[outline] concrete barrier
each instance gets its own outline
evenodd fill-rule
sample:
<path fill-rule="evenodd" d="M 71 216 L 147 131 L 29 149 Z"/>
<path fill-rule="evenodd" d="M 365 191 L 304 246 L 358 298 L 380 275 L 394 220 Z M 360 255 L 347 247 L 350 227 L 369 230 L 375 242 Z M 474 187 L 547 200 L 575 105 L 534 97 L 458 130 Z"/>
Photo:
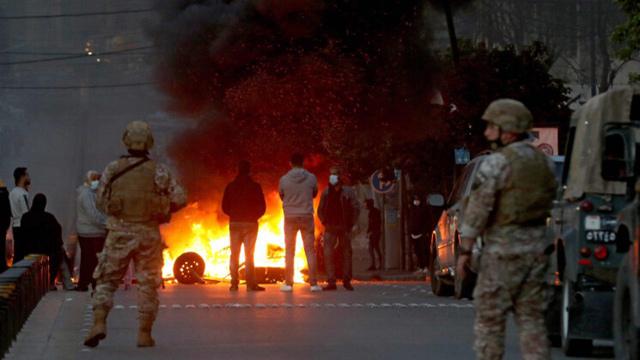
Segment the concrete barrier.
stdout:
<path fill-rule="evenodd" d="M 40 300 L 46 293 L 49 289 L 49 260 L 47 256 L 41 255 L 30 255 L 13 265 L 13 267 L 0 274 L 0 357 L 1 359 L 9 348 L 29 316 Z"/>

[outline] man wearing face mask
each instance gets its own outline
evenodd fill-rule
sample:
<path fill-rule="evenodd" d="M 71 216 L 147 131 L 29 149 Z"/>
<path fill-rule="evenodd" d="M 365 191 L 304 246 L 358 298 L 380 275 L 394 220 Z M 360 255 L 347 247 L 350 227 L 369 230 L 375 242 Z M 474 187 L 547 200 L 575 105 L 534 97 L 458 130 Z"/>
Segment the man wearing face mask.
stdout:
<path fill-rule="evenodd" d="M 352 253 L 351 238 L 352 234 L 355 230 L 359 212 L 359 206 L 355 194 L 351 188 L 343 186 L 340 178 L 339 169 L 333 166 L 330 171 L 329 186 L 322 194 L 318 210 L 318 215 L 325 229 L 324 238 L 324 257 L 326 270 L 328 278 L 328 285 L 322 289 L 328 291 L 336 290 L 335 251 L 338 247 L 342 254 L 343 284 L 344 288 L 350 291 L 355 290 L 351 284 L 352 272 Z"/>
<path fill-rule="evenodd" d="M 504 352 L 505 325 L 508 313 L 512 312 L 519 327 L 522 359 L 549 359 L 550 355 L 544 318 L 546 308 L 545 293 L 545 278 L 549 257 L 547 251 L 550 244 L 545 235 L 545 223 L 549 215 L 557 186 L 553 171 L 554 165 L 551 159 L 527 141 L 533 120 L 532 114 L 521 102 L 509 99 L 500 99 L 491 103 L 481 118 L 487 122 L 484 137 L 500 146 L 497 151 L 490 155 L 480 164 L 464 214 L 460 232 L 459 256 L 456 271 L 464 277 L 467 271 L 473 244 L 477 236 L 483 235 L 483 246 L 477 282 L 473 295 L 476 309 L 475 330 L 475 348 L 477 359 L 502 359 Z"/>
<path fill-rule="evenodd" d="M 97 264 L 97 254 L 102 251 L 106 236 L 106 216 L 96 208 L 96 191 L 100 182 L 100 174 L 95 170 L 88 171 L 84 183 L 77 190 L 77 201 L 76 206 L 77 212 L 76 229 L 81 252 L 79 281 L 75 289 L 77 291 L 87 291 L 90 283 L 95 291 L 96 282 L 93 278 L 93 273 Z"/>
<path fill-rule="evenodd" d="M 21 228 L 21 220 L 23 215 L 29 211 L 29 191 L 31 183 L 31 180 L 26 167 L 19 167 L 15 169 L 13 174 L 16 187 L 12 189 L 9 195 L 12 217 L 12 224 L 14 251 L 13 264 L 23 259 L 29 253 L 28 245 L 23 238 Z"/>

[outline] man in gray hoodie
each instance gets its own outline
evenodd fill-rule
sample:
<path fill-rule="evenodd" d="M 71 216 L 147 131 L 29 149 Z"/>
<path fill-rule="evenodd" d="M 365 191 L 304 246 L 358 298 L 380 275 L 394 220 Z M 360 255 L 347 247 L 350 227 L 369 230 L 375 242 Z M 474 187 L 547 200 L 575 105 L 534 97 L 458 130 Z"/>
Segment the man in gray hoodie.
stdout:
<path fill-rule="evenodd" d="M 321 287 L 317 285 L 317 263 L 314 245 L 315 233 L 313 200 L 318 192 L 316 176 L 303 168 L 304 156 L 296 152 L 291 158 L 290 163 L 292 169 L 279 180 L 279 193 L 282 200 L 285 219 L 284 231 L 286 251 L 285 258 L 286 265 L 285 270 L 285 284 L 281 287 L 281 291 L 288 292 L 293 290 L 294 266 L 294 259 L 297 234 L 300 230 L 308 263 L 310 291 L 322 291 Z"/>
<path fill-rule="evenodd" d="M 96 204 L 96 191 L 99 184 L 100 174 L 96 171 L 91 170 L 87 173 L 85 181 L 77 190 L 77 213 L 76 228 L 81 251 L 80 270 L 80 274 L 78 284 L 75 290 L 80 291 L 87 291 L 90 283 L 95 290 L 96 282 L 93 278 L 93 273 L 98 263 L 97 254 L 102 251 L 107 233 L 106 228 L 106 216 L 97 209 Z"/>

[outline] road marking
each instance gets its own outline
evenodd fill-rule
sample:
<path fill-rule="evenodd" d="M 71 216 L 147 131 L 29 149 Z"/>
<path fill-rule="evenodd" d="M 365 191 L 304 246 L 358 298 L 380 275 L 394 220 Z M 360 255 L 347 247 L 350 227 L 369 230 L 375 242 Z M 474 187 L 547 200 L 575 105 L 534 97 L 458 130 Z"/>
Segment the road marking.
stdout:
<path fill-rule="evenodd" d="M 431 303 L 427 302 L 421 303 L 405 303 L 401 302 L 389 303 L 376 303 L 370 302 L 368 303 L 300 303 L 296 304 L 288 303 L 271 303 L 267 304 L 261 303 L 254 304 L 244 303 L 218 303 L 208 304 L 204 303 L 196 305 L 194 304 L 173 304 L 169 305 L 165 304 L 158 305 L 160 309 L 239 309 L 251 308 L 262 309 L 270 308 L 275 309 L 316 308 L 412 308 L 451 308 L 464 309 L 475 308 L 471 302 L 461 303 L 457 302 L 447 303 Z M 114 306 L 114 309 L 121 310 L 127 309 L 132 310 L 138 309 L 138 305 L 124 305 L 120 304 Z M 92 322 L 92 318 L 91 314 L 87 314 L 83 319 L 85 324 Z"/>

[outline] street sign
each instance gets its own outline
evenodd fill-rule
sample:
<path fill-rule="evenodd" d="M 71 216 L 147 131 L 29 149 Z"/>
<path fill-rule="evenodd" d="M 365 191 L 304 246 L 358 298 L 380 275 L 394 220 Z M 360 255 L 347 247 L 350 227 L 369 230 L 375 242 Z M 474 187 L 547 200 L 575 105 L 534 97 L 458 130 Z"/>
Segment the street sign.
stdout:
<path fill-rule="evenodd" d="M 371 175 L 370 179 L 370 183 L 373 190 L 374 191 L 381 194 L 385 194 L 390 192 L 394 190 L 395 185 L 395 181 L 392 181 L 384 178 L 383 174 L 381 170 L 377 170 Z"/>
<path fill-rule="evenodd" d="M 470 153 L 468 149 L 463 147 L 462 148 L 458 148 L 454 149 L 455 164 L 458 165 L 463 165 L 467 164 L 470 160 Z"/>

